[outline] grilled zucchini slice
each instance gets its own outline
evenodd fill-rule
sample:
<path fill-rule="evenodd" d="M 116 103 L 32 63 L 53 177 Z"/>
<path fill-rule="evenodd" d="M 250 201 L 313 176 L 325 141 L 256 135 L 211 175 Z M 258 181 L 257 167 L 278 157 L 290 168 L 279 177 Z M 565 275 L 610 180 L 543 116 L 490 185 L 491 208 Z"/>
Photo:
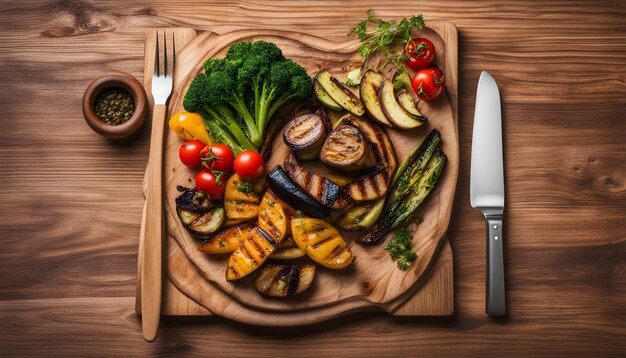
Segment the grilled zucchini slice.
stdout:
<path fill-rule="evenodd" d="M 352 253 L 347 243 L 341 236 L 337 230 L 327 222 L 321 219 L 309 218 L 294 218 L 291 222 L 292 233 L 294 240 L 300 249 L 304 251 L 308 256 L 316 262 L 325 267 L 333 269 L 341 269 L 346 267 L 352 263 L 353 259 Z"/>
<path fill-rule="evenodd" d="M 255 287 L 260 294 L 271 297 L 290 297 L 303 292 L 311 286 L 315 275 L 315 265 L 266 265 L 259 273 L 255 280 Z"/>
<path fill-rule="evenodd" d="M 279 259 L 283 260 L 294 259 L 299 258 L 307 254 L 299 248 L 291 236 L 289 236 L 283 239 L 276 249 L 270 256 L 271 259 Z"/>
<path fill-rule="evenodd" d="M 356 116 L 362 116 L 365 112 L 365 107 L 359 98 L 353 94 L 351 90 L 345 86 L 342 82 L 338 80 L 327 71 L 323 70 L 316 75 L 316 80 L 331 98 L 344 109 Z"/>

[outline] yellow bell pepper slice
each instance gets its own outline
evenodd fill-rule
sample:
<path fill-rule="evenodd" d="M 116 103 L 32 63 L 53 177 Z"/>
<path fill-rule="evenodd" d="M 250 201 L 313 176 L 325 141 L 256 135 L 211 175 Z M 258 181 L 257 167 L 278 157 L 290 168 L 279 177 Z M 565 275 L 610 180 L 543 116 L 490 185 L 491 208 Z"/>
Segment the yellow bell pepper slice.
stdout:
<path fill-rule="evenodd" d="M 172 116 L 169 121 L 169 127 L 181 138 L 188 140 L 197 139 L 208 145 L 213 144 L 209 137 L 206 127 L 200 114 L 188 112 L 179 112 Z"/>

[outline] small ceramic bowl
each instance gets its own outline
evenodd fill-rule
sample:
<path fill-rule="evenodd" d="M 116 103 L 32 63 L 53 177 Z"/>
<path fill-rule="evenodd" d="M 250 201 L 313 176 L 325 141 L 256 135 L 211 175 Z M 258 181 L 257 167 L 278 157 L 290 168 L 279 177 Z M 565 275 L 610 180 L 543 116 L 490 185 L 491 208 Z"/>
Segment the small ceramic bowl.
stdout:
<path fill-rule="evenodd" d="M 82 102 L 82 109 L 85 120 L 90 127 L 96 132 L 105 137 L 115 139 L 121 139 L 130 136 L 140 129 L 145 121 L 146 115 L 148 111 L 148 102 L 147 97 L 142 85 L 137 79 L 130 75 L 125 73 L 108 73 L 96 79 L 88 85 L 85 91 Z M 112 125 L 102 122 L 97 116 L 95 110 L 95 105 L 99 94 L 103 91 L 111 88 L 121 88 L 126 90 L 133 98 L 135 106 L 135 110 L 130 119 L 123 123 L 118 125 Z"/>

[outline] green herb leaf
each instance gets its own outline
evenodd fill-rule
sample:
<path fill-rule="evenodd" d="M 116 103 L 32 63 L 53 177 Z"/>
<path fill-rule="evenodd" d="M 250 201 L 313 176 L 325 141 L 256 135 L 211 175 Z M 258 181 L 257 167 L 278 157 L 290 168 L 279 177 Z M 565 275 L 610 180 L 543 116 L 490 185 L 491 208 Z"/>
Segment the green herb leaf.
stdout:
<path fill-rule="evenodd" d="M 413 252 L 411 246 L 413 234 L 409 229 L 405 228 L 397 231 L 395 237 L 387 243 L 387 244 L 384 248 L 389 254 L 393 261 L 397 261 L 397 267 L 402 270 L 407 270 L 410 266 L 417 258 L 417 254 Z"/>
<path fill-rule="evenodd" d="M 399 65 L 401 61 L 406 60 L 408 55 L 391 53 L 390 49 L 399 44 L 405 44 L 411 41 L 411 31 L 414 29 L 421 29 L 425 26 L 422 14 L 414 15 L 408 19 L 403 17 L 399 22 L 392 20 L 386 21 L 376 17 L 373 10 L 368 10 L 366 19 L 360 22 L 348 31 L 348 35 L 357 35 L 362 43 L 357 49 L 364 60 L 371 55 L 375 53 L 379 52 L 387 59 L 383 63 L 383 68 L 387 63 L 394 62 Z"/>
<path fill-rule="evenodd" d="M 236 183 L 235 185 L 237 190 L 243 193 L 247 194 L 251 194 L 255 193 L 255 191 L 251 183 L 250 182 L 246 182 L 244 183 Z"/>

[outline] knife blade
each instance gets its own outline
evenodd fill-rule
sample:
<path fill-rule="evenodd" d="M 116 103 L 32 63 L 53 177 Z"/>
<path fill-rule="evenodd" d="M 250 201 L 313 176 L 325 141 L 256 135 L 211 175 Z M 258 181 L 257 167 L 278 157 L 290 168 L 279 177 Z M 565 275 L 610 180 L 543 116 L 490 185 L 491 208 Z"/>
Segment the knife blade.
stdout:
<path fill-rule="evenodd" d="M 499 90 L 496 82 L 488 72 L 482 71 L 477 88 L 472 144 L 470 186 L 470 198 L 471 206 L 481 212 L 485 216 L 487 239 L 487 266 L 486 313 L 492 316 L 501 316 L 505 314 L 505 291 L 503 249 L 503 218 L 505 194 L 504 185 L 501 109 Z"/>

